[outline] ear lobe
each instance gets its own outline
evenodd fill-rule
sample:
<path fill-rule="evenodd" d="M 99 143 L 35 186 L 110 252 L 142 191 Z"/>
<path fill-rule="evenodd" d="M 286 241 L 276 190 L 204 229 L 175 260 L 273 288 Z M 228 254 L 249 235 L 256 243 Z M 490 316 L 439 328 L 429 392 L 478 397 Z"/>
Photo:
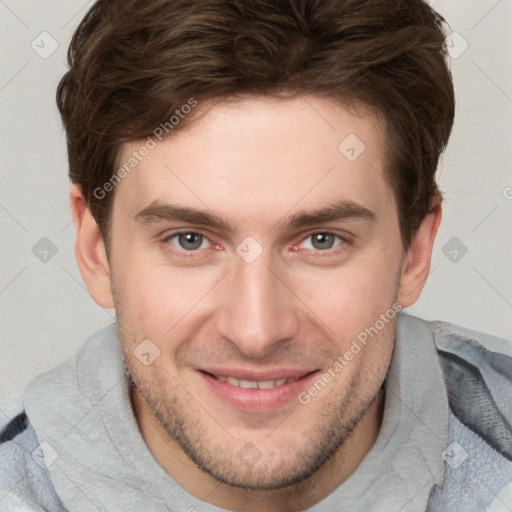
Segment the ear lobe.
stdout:
<path fill-rule="evenodd" d="M 442 215 L 441 198 L 437 197 L 431 210 L 423 220 L 413 237 L 402 266 L 400 286 L 397 300 L 401 304 L 403 308 L 409 307 L 417 301 L 422 291 L 429 273 L 433 246 Z"/>
<path fill-rule="evenodd" d="M 73 184 L 70 191 L 70 205 L 76 231 L 75 253 L 78 266 L 87 288 L 93 299 L 102 307 L 108 309 L 113 309 L 114 305 L 110 275 L 110 268 L 102 235 L 97 225 L 78 185 Z"/>

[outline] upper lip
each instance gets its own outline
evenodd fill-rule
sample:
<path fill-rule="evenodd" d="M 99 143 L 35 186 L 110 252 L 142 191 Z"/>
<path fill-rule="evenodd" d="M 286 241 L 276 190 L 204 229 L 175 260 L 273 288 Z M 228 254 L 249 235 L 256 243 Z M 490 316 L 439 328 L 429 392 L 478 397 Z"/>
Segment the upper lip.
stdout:
<path fill-rule="evenodd" d="M 229 367 L 223 367 L 221 368 L 199 368 L 199 370 L 208 373 L 218 376 L 232 377 L 241 380 L 256 381 L 254 382 L 274 381 L 282 379 L 297 378 L 301 378 L 317 369 L 303 369 L 279 368 L 263 370 L 259 369 L 244 369 Z"/>

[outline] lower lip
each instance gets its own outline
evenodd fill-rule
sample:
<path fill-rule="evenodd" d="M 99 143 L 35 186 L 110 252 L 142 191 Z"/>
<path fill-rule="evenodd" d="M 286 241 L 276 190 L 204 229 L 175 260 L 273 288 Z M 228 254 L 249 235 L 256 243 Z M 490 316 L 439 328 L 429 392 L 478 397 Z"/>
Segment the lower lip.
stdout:
<path fill-rule="evenodd" d="M 298 396 L 301 391 L 308 387 L 318 372 L 312 372 L 295 381 L 278 386 L 271 389 L 247 389 L 232 385 L 218 380 L 209 374 L 202 371 L 197 372 L 213 392 L 225 402 L 232 407 L 240 410 L 252 412 L 266 412 L 281 408 L 294 401 L 298 403 Z"/>

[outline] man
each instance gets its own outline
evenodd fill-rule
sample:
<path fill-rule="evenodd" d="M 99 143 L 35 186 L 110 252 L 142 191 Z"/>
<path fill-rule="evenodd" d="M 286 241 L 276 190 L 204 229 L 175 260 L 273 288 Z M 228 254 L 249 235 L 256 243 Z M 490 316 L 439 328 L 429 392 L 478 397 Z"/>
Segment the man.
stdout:
<path fill-rule="evenodd" d="M 443 21 L 424 1 L 270 0 L 101 0 L 95 3 L 73 36 L 69 54 L 70 69 L 59 84 L 57 99 L 67 134 L 77 261 L 90 294 L 101 307 L 116 309 L 117 323 L 88 339 L 74 359 L 35 379 L 23 393 L 24 410 L 2 429 L 0 441 L 1 510 L 136 511 L 491 511 L 512 509 L 512 352 L 509 342 L 443 322 L 427 322 L 400 312 L 417 301 L 428 275 L 432 248 L 441 217 L 441 197 L 435 183 L 436 166 L 451 132 L 454 110 L 453 84 L 445 60 Z"/>

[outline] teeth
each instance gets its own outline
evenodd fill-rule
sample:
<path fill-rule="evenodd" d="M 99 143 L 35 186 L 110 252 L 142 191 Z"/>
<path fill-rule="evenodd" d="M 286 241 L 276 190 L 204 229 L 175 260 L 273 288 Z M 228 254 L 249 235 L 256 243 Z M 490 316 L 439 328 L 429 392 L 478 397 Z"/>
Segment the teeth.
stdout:
<path fill-rule="evenodd" d="M 260 389 L 270 389 L 276 386 L 276 381 L 261 381 L 263 382 L 259 382 L 257 386 Z"/>
<path fill-rule="evenodd" d="M 239 386 L 246 389 L 257 389 L 258 387 L 258 383 L 253 381 L 244 380 L 240 380 L 239 382 Z"/>
<path fill-rule="evenodd" d="M 234 386 L 240 386 L 240 380 L 232 377 L 227 377 L 227 383 L 228 383 Z"/>
<path fill-rule="evenodd" d="M 278 386 L 298 380 L 298 377 L 293 378 L 283 379 L 264 381 L 252 381 L 234 378 L 234 377 L 214 375 L 217 380 L 227 383 L 233 386 L 240 387 L 246 389 L 271 389 Z"/>

